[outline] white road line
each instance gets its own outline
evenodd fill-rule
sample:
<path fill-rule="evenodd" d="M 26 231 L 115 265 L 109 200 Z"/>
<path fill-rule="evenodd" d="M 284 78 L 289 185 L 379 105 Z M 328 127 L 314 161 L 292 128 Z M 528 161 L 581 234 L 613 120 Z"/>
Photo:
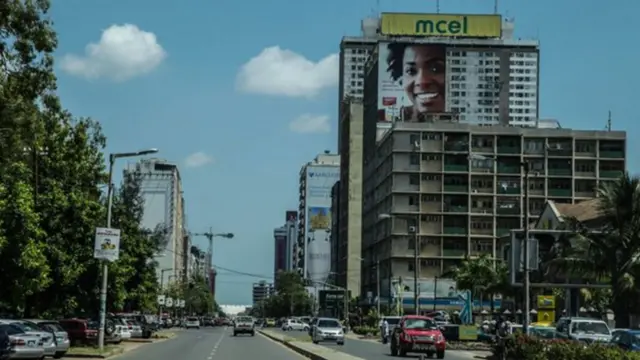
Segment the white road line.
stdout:
<path fill-rule="evenodd" d="M 216 353 L 221 343 L 225 336 L 226 330 L 227 329 L 226 326 L 223 332 L 220 336 L 218 340 L 215 344 L 211 352 L 209 357 L 207 357 L 207 360 L 212 360 Z"/>

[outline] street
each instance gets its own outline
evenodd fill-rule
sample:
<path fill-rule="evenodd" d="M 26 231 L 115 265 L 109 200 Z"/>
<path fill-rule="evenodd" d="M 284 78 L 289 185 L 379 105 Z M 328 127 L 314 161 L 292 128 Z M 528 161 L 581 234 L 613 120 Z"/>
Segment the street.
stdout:
<path fill-rule="evenodd" d="M 369 340 L 361 340 L 349 338 L 346 341 L 344 346 L 339 346 L 335 344 L 319 344 L 348 354 L 368 360 L 389 360 L 391 357 L 389 347 L 388 345 L 384 345 L 380 342 L 376 342 Z M 474 354 L 470 352 L 454 350 L 446 352 L 446 360 L 468 360 L 474 358 Z M 289 337 L 296 338 L 309 341 L 311 339 L 305 331 L 288 331 L 284 332 L 280 329 L 270 328 L 269 330 L 284 333 Z M 413 357 L 418 358 L 417 354 L 409 354 L 409 358 Z"/>
<path fill-rule="evenodd" d="M 202 328 L 198 330 L 190 330 L 178 331 L 175 338 L 155 344 L 140 347 L 117 357 L 118 360 L 174 360 L 178 359 L 191 360 L 221 360 L 256 359 L 301 360 L 302 357 L 286 347 L 257 334 L 253 338 L 249 335 L 241 335 L 233 338 L 230 328 L 217 327 L 215 328 Z"/>

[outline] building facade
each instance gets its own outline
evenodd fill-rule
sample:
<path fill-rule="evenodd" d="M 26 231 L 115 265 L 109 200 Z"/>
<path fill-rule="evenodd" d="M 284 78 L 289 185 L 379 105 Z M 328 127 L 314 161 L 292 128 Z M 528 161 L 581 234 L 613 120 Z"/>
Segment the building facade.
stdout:
<path fill-rule="evenodd" d="M 298 212 L 295 210 L 288 210 L 285 214 L 286 221 L 284 226 L 286 231 L 286 271 L 291 271 L 295 269 L 295 263 L 294 254 L 296 253 L 297 249 L 298 223 Z"/>
<path fill-rule="evenodd" d="M 274 229 L 274 271 L 273 275 L 275 280 L 277 278 L 277 274 L 282 271 L 287 271 L 287 243 L 288 233 L 286 228 L 287 227 L 284 226 Z"/>
<path fill-rule="evenodd" d="M 189 267 L 190 241 L 187 229 L 182 184 L 178 167 L 164 160 L 153 158 L 128 164 L 125 171 L 137 172 L 141 179 L 141 191 L 144 202 L 144 210 L 142 226 L 152 230 L 164 231 L 166 238 L 161 251 L 153 258 L 158 263 L 157 276 L 159 281 L 167 287 L 170 279 L 183 279 L 188 275 Z M 163 273 L 165 278 L 160 279 Z M 170 269 L 171 271 L 160 271 Z"/>
<path fill-rule="evenodd" d="M 614 131 L 581 131 L 566 129 L 544 129 L 501 126 L 485 127 L 452 123 L 400 123 L 395 124 L 373 147 L 365 147 L 363 218 L 363 251 L 365 262 L 380 260 L 381 296 L 390 296 L 392 283 L 401 277 L 411 289 L 416 269 L 421 282 L 441 282 L 439 276 L 458 264 L 467 256 L 489 255 L 494 258 L 500 257 L 497 238 L 513 229 L 524 228 L 525 211 L 529 212 L 531 222 L 535 221 L 549 199 L 558 204 L 572 204 L 594 198 L 599 184 L 616 179 L 625 169 L 626 133 Z M 376 285 L 373 267 L 364 266 L 363 291 L 375 291 Z M 420 267 L 415 269 L 413 260 L 416 236 L 420 247 Z M 528 189 L 529 207 L 525 205 L 525 162 L 529 167 Z M 376 138 L 375 130 L 369 136 Z"/>
<path fill-rule="evenodd" d="M 252 293 L 253 307 L 258 306 L 261 302 L 265 300 L 275 293 L 274 285 L 265 281 L 261 281 L 253 284 Z"/>
<path fill-rule="evenodd" d="M 331 223 L 330 250 L 330 257 L 331 261 L 330 266 L 330 272 L 336 276 L 331 281 L 334 285 L 338 285 L 340 281 L 338 274 L 339 274 L 339 259 L 341 255 L 339 251 L 339 247 L 341 240 L 339 237 L 339 199 L 341 182 L 337 181 L 334 185 L 331 191 L 331 211 L 332 219 Z"/>
<path fill-rule="evenodd" d="M 299 174 L 299 193 L 298 230 L 296 246 L 296 252 L 294 253 L 296 269 L 305 278 L 325 282 L 330 272 L 330 242 L 331 216 L 330 212 L 331 204 L 331 189 L 339 177 L 340 156 L 326 151 L 303 166 Z"/>

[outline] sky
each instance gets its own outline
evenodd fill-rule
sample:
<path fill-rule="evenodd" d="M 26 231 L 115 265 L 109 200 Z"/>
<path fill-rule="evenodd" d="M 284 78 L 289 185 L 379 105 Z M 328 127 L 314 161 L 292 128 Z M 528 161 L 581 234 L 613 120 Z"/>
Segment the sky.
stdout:
<path fill-rule="evenodd" d="M 161 150 L 157 156 L 180 165 L 189 230 L 200 233 L 212 227 L 215 232 L 234 232 L 233 240 L 215 240 L 214 263 L 220 269 L 216 297 L 220 304 L 251 304 L 251 283 L 273 276 L 274 228 L 284 224 L 286 209 L 297 209 L 299 167 L 325 150 L 336 151 L 338 60 L 339 42 L 344 35 L 359 36 L 361 19 L 382 12 L 437 12 L 436 0 L 326 0 L 321 2 L 282 0 L 244 2 L 229 0 L 118 0 L 55 0 L 51 15 L 59 35 L 56 65 L 62 104 L 77 116 L 88 116 L 100 121 L 108 140 L 107 152 L 132 151 L 152 147 Z M 614 130 L 628 130 L 628 168 L 636 173 L 638 144 L 631 140 L 640 134 L 633 124 L 639 112 L 634 107 L 640 77 L 633 67 L 640 63 L 636 18 L 640 10 L 640 2 L 633 0 L 600 1 L 592 0 L 500 0 L 499 13 L 515 20 L 515 37 L 541 40 L 540 116 L 558 119 L 565 128 L 604 130 L 608 111 L 612 112 Z M 484 0 L 441 0 L 440 13 L 493 13 L 494 2 Z M 207 248 L 204 239 L 195 239 L 196 244 Z"/>

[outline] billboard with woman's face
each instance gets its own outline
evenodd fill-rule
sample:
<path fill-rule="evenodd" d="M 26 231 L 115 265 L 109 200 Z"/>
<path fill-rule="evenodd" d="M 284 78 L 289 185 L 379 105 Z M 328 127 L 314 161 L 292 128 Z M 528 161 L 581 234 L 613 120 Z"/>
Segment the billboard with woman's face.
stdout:
<path fill-rule="evenodd" d="M 425 120 L 424 114 L 446 112 L 445 100 L 446 88 L 446 46 L 439 44 L 389 43 L 380 42 L 378 51 L 379 57 L 378 73 L 378 109 L 381 119 L 384 115 L 384 121 L 397 121 L 420 122 Z"/>

